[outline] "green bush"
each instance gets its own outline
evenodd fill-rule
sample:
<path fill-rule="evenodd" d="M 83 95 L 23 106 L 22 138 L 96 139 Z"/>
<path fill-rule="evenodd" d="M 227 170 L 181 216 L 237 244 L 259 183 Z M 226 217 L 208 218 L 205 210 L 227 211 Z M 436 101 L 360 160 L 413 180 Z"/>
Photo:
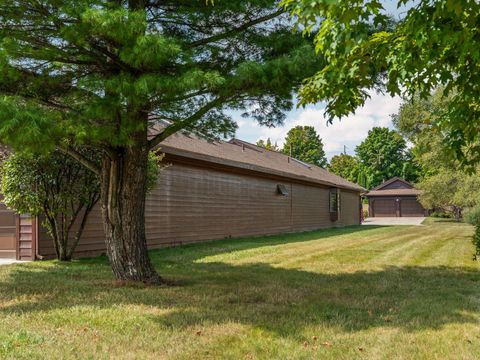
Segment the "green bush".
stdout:
<path fill-rule="evenodd" d="M 478 260 L 480 259 L 480 206 L 476 206 L 468 211 L 464 218 L 466 222 L 471 224 L 475 226 L 475 231 L 473 237 L 473 242 L 476 248 L 474 256 L 475 259 Z"/>
<path fill-rule="evenodd" d="M 443 211 L 435 211 L 431 213 L 430 216 L 436 218 L 453 218 L 453 215 L 451 213 Z"/>
<path fill-rule="evenodd" d="M 368 210 L 364 209 L 363 210 L 363 218 L 365 219 L 369 217 L 369 213 Z"/>

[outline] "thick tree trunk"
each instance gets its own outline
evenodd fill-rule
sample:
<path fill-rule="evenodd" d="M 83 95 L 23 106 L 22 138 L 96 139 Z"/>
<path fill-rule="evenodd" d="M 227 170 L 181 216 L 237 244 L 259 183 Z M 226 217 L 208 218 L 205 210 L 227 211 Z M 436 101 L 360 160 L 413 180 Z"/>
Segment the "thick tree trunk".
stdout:
<path fill-rule="evenodd" d="M 146 129 L 137 133 L 131 138 L 133 145 L 114 149 L 109 155 L 105 155 L 102 161 L 101 178 L 101 204 L 108 255 L 114 275 L 118 280 L 127 281 L 139 281 L 158 284 L 163 282 L 151 263 L 147 250 L 145 230 L 145 206 L 147 166 L 148 158 L 147 134 Z"/>

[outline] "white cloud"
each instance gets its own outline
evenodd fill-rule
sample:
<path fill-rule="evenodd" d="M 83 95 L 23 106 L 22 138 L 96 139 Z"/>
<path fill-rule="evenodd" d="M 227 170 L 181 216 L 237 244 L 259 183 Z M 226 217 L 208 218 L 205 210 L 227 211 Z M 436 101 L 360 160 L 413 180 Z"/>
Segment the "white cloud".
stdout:
<path fill-rule="evenodd" d="M 342 119 L 341 121 L 335 120 L 333 124 L 327 125 L 323 107 L 313 107 L 296 110 L 289 114 L 285 122 L 284 126 L 275 128 L 260 127 L 252 121 L 239 123 L 239 129 L 237 136 L 245 141 L 255 142 L 260 139 L 270 138 L 274 144 L 276 141 L 279 146 L 283 145 L 285 137 L 289 129 L 298 125 L 303 125 L 314 126 L 317 132 L 322 139 L 326 153 L 328 158 L 343 151 L 345 144 L 347 147 L 347 152 L 353 154 L 355 148 L 367 135 L 369 130 L 375 126 L 386 127 L 392 127 L 391 119 L 390 115 L 398 111 L 401 101 L 399 97 L 392 98 L 391 96 L 374 93 L 362 108 L 358 109 L 356 113 Z"/>

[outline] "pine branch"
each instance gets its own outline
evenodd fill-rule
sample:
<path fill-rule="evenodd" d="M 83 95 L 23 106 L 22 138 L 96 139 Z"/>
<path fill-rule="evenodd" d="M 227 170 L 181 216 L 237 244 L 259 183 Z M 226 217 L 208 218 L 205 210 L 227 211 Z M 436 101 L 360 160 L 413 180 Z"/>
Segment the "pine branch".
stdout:
<path fill-rule="evenodd" d="M 170 136 L 179 131 L 194 123 L 211 110 L 223 104 L 227 99 L 222 97 L 218 97 L 201 108 L 195 113 L 189 117 L 183 120 L 175 122 L 167 127 L 160 133 L 153 138 L 148 142 L 149 148 L 152 149 L 163 141 Z"/>
<path fill-rule="evenodd" d="M 205 45 L 209 43 L 218 41 L 232 36 L 237 33 L 244 31 L 253 26 L 272 19 L 284 13 L 284 9 L 282 9 L 275 12 L 256 19 L 245 23 L 228 31 L 206 38 L 198 40 L 189 44 L 188 47 L 192 48 L 195 47 Z"/>

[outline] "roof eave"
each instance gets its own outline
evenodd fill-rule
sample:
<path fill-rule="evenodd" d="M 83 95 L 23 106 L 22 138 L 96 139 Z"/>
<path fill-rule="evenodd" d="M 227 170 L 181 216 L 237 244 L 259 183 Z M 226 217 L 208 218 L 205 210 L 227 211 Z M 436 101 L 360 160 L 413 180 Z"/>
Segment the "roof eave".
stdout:
<path fill-rule="evenodd" d="M 212 156 L 179 149 L 165 145 L 161 145 L 155 149 L 168 154 L 169 154 L 212 163 L 229 166 L 246 170 L 254 171 L 266 174 L 269 174 L 310 183 L 349 190 L 359 192 L 365 191 L 367 190 L 359 186 L 347 186 L 326 181 L 319 180 L 303 176 L 295 175 L 285 172 L 268 168 L 266 168 L 256 165 L 224 159 Z"/>

